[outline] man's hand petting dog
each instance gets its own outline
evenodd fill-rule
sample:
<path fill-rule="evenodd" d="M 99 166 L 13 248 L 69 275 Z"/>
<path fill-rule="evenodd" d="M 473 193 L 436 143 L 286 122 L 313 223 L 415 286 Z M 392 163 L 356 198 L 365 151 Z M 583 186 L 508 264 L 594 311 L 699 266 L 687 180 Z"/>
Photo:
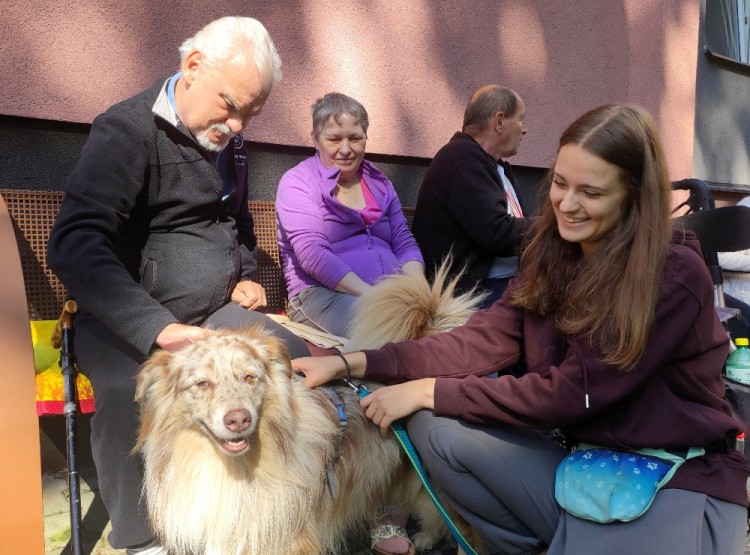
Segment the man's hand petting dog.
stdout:
<path fill-rule="evenodd" d="M 173 323 L 166 326 L 157 337 L 155 343 L 161 348 L 170 352 L 174 352 L 187 346 L 214 333 L 212 330 L 199 327 L 175 323 Z"/>

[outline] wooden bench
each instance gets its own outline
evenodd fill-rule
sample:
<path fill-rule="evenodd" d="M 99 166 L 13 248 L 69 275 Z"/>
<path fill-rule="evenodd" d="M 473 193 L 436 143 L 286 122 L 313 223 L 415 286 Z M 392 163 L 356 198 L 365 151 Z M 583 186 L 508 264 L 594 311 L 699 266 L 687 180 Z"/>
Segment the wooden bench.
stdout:
<path fill-rule="evenodd" d="M 5 201 L 12 219 L 22 267 L 31 320 L 49 320 L 58 318 L 65 298 L 65 288 L 46 264 L 46 245 L 53 224 L 62 201 L 63 193 L 59 191 L 38 191 L 0 188 L 0 195 Z M 275 205 L 273 201 L 249 201 L 249 209 L 253 216 L 258 244 L 258 269 L 252 277 L 266 288 L 268 303 L 268 310 L 272 312 L 284 312 L 287 305 L 287 292 L 281 268 L 277 236 Z M 404 213 L 410 223 L 413 216 L 413 209 L 404 207 Z"/>
<path fill-rule="evenodd" d="M 62 201 L 63 193 L 58 191 L 38 191 L 11 189 L 0 189 L 0 194 L 5 201 L 12 219 L 21 262 L 31 320 L 46 320 L 55 319 L 59 316 L 65 296 L 64 286 L 46 264 L 46 246 L 49 234 Z M 283 311 L 286 307 L 286 288 L 281 270 L 277 240 L 274 202 L 268 201 L 250 201 L 249 207 L 255 221 L 255 231 L 258 241 L 258 270 L 253 277 L 266 288 L 269 311 Z"/>

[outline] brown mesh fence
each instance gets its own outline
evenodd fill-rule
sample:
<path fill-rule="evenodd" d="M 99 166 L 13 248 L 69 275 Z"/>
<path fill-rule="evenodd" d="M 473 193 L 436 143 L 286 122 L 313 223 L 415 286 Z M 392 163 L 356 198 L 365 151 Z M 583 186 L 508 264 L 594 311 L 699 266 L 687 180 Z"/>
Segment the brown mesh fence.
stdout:
<path fill-rule="evenodd" d="M 50 231 L 62 200 L 62 192 L 38 191 L 2 189 L 0 193 L 5 201 L 12 219 L 20 257 L 30 315 L 32 320 L 58 319 L 65 296 L 65 289 L 59 280 L 46 265 L 46 246 Z"/>
<path fill-rule="evenodd" d="M 280 264 L 280 259 L 277 238 L 277 226 L 274 202 L 260 201 L 249 201 L 249 208 L 254 220 L 254 228 L 257 241 L 257 255 L 258 269 L 251 278 L 262 285 L 266 291 L 269 312 L 285 311 L 287 303 L 287 291 Z"/>

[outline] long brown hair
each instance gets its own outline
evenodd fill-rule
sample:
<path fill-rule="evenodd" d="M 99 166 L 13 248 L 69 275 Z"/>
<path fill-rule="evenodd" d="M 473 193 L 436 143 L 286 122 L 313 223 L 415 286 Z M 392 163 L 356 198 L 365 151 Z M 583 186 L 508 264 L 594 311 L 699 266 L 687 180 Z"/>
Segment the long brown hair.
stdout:
<path fill-rule="evenodd" d="M 603 353 L 603 361 L 625 370 L 631 369 L 643 354 L 653 323 L 663 268 L 671 238 L 670 202 L 671 188 L 663 152 L 652 117 L 642 108 L 631 105 L 606 105 L 586 113 L 567 128 L 560 139 L 559 148 L 569 144 L 578 145 L 619 168 L 622 180 L 628 191 L 622 219 L 602 241 L 598 248 L 584 257 L 580 244 L 564 241 L 559 234 L 555 213 L 549 198 L 544 204 L 530 241 L 522 256 L 521 267 L 523 278 L 511 295 L 514 304 L 552 319 L 563 335 L 574 336 L 589 333 L 592 341 Z"/>

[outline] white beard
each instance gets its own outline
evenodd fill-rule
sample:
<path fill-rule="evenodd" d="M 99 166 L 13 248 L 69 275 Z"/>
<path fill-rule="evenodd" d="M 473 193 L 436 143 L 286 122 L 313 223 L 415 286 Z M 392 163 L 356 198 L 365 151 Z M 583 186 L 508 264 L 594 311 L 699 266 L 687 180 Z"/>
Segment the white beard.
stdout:
<path fill-rule="evenodd" d="M 212 125 L 205 130 L 198 133 L 195 137 L 199 144 L 206 149 L 212 152 L 219 152 L 223 150 L 234 136 L 227 124 L 217 123 Z M 211 131 L 218 131 L 227 137 L 226 140 L 218 144 L 211 141 L 208 136 Z"/>

